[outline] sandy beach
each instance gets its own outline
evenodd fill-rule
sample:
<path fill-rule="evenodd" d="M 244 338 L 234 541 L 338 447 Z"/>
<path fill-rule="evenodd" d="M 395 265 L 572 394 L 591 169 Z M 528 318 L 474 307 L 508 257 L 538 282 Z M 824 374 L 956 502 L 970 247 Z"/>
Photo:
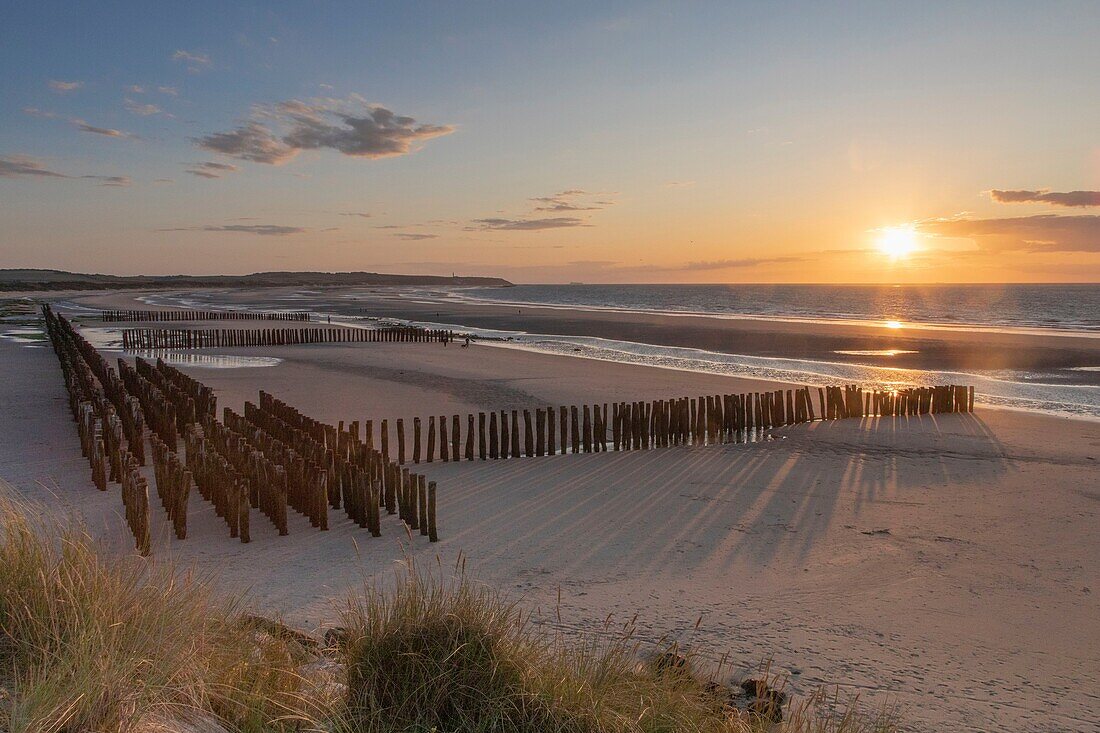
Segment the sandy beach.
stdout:
<path fill-rule="evenodd" d="M 850 420 L 773 429 L 763 442 L 637 452 L 420 465 L 439 484 L 441 543 L 409 542 L 394 517 L 383 517 L 383 536 L 375 540 L 334 511 L 331 531 L 319 532 L 296 514 L 285 538 L 257 514 L 250 545 L 231 540 L 207 503 L 191 495 L 189 539 L 175 542 L 164 514 L 155 505 L 154 558 L 173 558 L 247 596 L 250 606 L 311 630 L 337 623 L 340 596 L 361 583 L 382 581 L 404 557 L 449 568 L 461 557 L 472 575 L 519 598 L 539 622 L 573 633 L 633 622 L 642 640 L 672 639 L 716 657 L 727 652 L 738 673 L 769 659 L 797 694 L 832 684 L 873 706 L 897 705 L 907 730 L 1088 730 L 1100 710 L 1100 603 L 1097 461 L 1100 456 L 1100 424 L 1005 410 L 980 410 L 974 414 Z M 275 367 L 222 369 L 180 367 L 216 390 L 220 405 L 239 409 L 262 389 L 327 422 L 451 414 L 549 405 L 775 389 L 774 383 L 476 345 L 468 349 L 430 344 L 350 344 L 216 350 L 221 353 L 276 357 Z M 79 514 L 114 552 L 131 551 L 117 491 L 95 492 L 80 452 L 56 360 L 51 350 L 1 340 L 0 476 L 33 500 L 59 502 Z M 81 297 L 99 305 L 135 297 L 129 293 Z M 565 320 L 595 328 L 584 313 Z"/>

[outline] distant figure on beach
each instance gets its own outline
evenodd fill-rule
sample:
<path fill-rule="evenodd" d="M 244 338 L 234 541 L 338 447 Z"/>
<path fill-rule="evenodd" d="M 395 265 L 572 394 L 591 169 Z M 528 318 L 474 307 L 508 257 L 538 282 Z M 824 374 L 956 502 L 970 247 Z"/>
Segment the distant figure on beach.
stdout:
<path fill-rule="evenodd" d="M 470 339 L 469 335 L 466 335 L 464 341 L 462 348 L 468 348 L 470 344 Z"/>

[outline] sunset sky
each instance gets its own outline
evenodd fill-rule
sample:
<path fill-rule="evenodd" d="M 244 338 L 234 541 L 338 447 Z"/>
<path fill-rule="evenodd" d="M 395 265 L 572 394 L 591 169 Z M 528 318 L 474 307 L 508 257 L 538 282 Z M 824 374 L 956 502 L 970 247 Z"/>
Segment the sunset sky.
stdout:
<path fill-rule="evenodd" d="M 501 276 L 517 282 L 817 282 L 1099 281 L 1100 273 L 1100 2 L 837 3 L 717 2 L 497 3 L 253 2 L 4 2 L 0 16 L 0 268 L 37 267 L 125 274 L 216 273 L 315 269 Z"/>

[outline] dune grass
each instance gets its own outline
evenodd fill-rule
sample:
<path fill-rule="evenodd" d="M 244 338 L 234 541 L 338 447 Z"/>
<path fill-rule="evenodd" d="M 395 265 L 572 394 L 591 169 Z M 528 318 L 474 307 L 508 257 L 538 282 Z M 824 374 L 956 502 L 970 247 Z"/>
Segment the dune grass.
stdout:
<path fill-rule="evenodd" d="M 33 521 L 34 514 L 10 498 L 0 498 L 0 730 L 16 733 L 65 733 L 71 731 L 135 731 L 155 728 L 156 721 L 213 717 L 240 731 L 293 730 L 299 719 L 310 723 L 312 705 L 306 695 L 308 684 L 295 672 L 304 654 L 297 644 L 258 634 L 237 622 L 234 604 L 214 596 L 206 584 L 136 558 L 107 561 L 98 554 L 94 542 L 74 523 Z"/>
<path fill-rule="evenodd" d="M 691 671 L 690 658 L 676 668 L 644 661 L 643 649 L 629 635 L 568 637 L 533 628 L 517 605 L 458 574 L 422 573 L 409 563 L 390 591 L 369 590 L 349 602 L 346 610 L 347 730 L 379 732 L 414 731 L 601 733 L 654 733 L 680 731 L 751 733 L 773 731 L 788 733 L 888 733 L 896 729 L 887 715 L 863 717 L 854 701 L 830 699 L 820 692 L 793 707 L 784 723 L 774 724 L 764 717 L 727 706 L 729 689 Z"/>
<path fill-rule="evenodd" d="M 890 733 L 895 729 L 883 718 L 863 718 L 854 705 L 814 696 L 795 707 L 779 725 L 725 706 L 727 691 L 684 668 L 664 669 L 643 661 L 640 646 L 628 637 L 561 635 L 533 628 L 517 605 L 458 573 L 420 573 L 410 562 L 388 590 L 369 588 L 347 600 L 344 638 L 327 663 L 343 671 L 346 687 L 306 670 L 321 653 L 292 634 L 272 633 L 240 613 L 237 600 L 214 594 L 206 581 L 139 557 L 106 558 L 78 523 L 46 520 L 18 502 L 0 484 L 0 730 L 10 733 L 179 733 L 183 731 L 382 733 L 405 731 L 468 733 L 531 731 L 539 733 L 651 733 L 681 731 L 748 733 Z"/>

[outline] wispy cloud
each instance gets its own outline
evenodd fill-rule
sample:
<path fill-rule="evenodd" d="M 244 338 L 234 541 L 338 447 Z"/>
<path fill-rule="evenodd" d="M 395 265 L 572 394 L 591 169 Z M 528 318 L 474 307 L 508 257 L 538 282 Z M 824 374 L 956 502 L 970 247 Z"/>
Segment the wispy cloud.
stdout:
<path fill-rule="evenodd" d="M 310 103 L 292 100 L 256 109 L 253 118 L 231 131 L 215 133 L 199 138 L 195 142 L 202 149 L 250 161 L 278 165 L 289 160 L 303 150 L 331 149 L 352 157 L 381 158 L 409 154 L 425 141 L 452 133 L 454 128 L 448 125 L 420 124 L 412 117 L 397 115 L 385 107 L 365 104 L 358 96 L 345 100 L 316 100 Z"/>
<path fill-rule="evenodd" d="M 61 115 L 55 112 L 47 111 L 34 107 L 27 107 L 23 108 L 23 113 L 36 117 L 50 119 L 56 119 L 61 117 Z"/>
<path fill-rule="evenodd" d="M 590 226 L 582 219 L 574 217 L 543 217 L 545 218 L 522 219 L 496 218 L 488 218 L 474 219 L 468 229 L 477 230 L 500 230 L 529 231 Z"/>
<path fill-rule="evenodd" d="M 11 155 L 9 156 L 0 156 L 0 178 L 9 178 L 13 179 L 22 178 L 54 178 L 75 180 L 79 179 L 99 181 L 100 185 L 118 187 L 129 187 L 133 181 L 127 176 L 111 175 L 72 175 L 59 172 L 48 168 L 38 159 L 23 155 Z"/>
<path fill-rule="evenodd" d="M 162 114 L 165 112 L 158 106 L 151 103 L 144 103 L 138 102 L 129 98 L 124 98 L 124 107 L 133 114 L 141 116 L 150 116 L 158 114 Z"/>
<path fill-rule="evenodd" d="M 685 188 L 694 187 L 696 184 L 696 182 L 692 180 L 686 181 L 671 181 L 665 182 L 664 186 L 667 188 Z"/>
<path fill-rule="evenodd" d="M 186 168 L 186 172 L 199 177 L 210 179 L 215 179 L 220 178 L 227 174 L 239 171 L 239 167 L 231 164 L 207 161 L 193 164 Z"/>
<path fill-rule="evenodd" d="M 179 93 L 177 88 L 170 86 L 158 86 L 157 91 L 162 94 L 175 97 L 178 96 Z"/>
<path fill-rule="evenodd" d="M 1068 252 L 1100 252 L 1100 215 L 1067 215 L 1044 214 L 1025 217 L 978 219 L 966 217 L 957 217 L 936 219 L 919 222 L 916 228 L 923 233 L 937 236 L 972 240 L 980 249 L 989 251 Z"/>
<path fill-rule="evenodd" d="M 190 73 L 197 73 L 212 68 L 213 64 L 211 58 L 205 53 L 196 51 L 176 50 L 171 57 L 174 61 L 183 63 Z"/>
<path fill-rule="evenodd" d="M 229 132 L 210 134 L 196 141 L 199 147 L 210 152 L 214 152 L 249 161 L 278 165 L 295 156 L 298 151 L 284 143 L 266 127 L 256 122 L 250 122 Z"/>
<path fill-rule="evenodd" d="M 188 231 L 242 233 L 266 236 L 284 236 L 303 233 L 309 230 L 300 227 L 264 224 L 246 225 L 233 224 L 235 225 L 210 225 L 190 227 L 170 228 L 159 229 L 156 231 L 169 232 Z"/>
<path fill-rule="evenodd" d="M 396 232 L 392 235 L 405 240 L 416 241 L 438 238 L 439 235 L 433 234 L 400 232 Z"/>
<path fill-rule="evenodd" d="M 0 156 L 0 178 L 33 177 L 72 178 L 70 176 L 48 169 L 42 162 L 32 157 L 20 155 Z"/>
<path fill-rule="evenodd" d="M 593 198 L 601 194 L 592 194 L 580 189 L 568 189 L 549 196 L 534 197 L 528 200 L 536 204 L 533 210 L 538 211 L 560 212 L 569 211 L 595 211 L 611 206 L 614 202 L 607 200 L 597 200 Z"/>
<path fill-rule="evenodd" d="M 92 125 L 84 120 L 79 118 L 72 117 L 67 119 L 70 124 L 81 131 L 121 139 L 138 139 L 138 136 L 131 133 L 111 128 L 100 127 Z M 36 117 L 46 119 L 60 119 L 63 115 L 33 107 L 27 107 L 22 110 L 25 114 Z"/>
<path fill-rule="evenodd" d="M 81 131 L 119 139 L 136 139 L 136 136 L 131 133 L 111 128 L 105 128 L 92 125 L 80 119 L 74 118 L 69 121 L 76 128 Z"/>
<path fill-rule="evenodd" d="M 558 216 L 546 216 L 547 213 L 569 214 L 598 211 L 614 205 L 613 193 L 595 193 L 577 188 L 562 190 L 550 195 L 532 197 L 527 200 L 532 205 L 527 213 L 519 216 L 498 216 L 473 219 L 463 228 L 467 231 L 533 231 L 592 226 L 588 219 L 577 216 L 566 215 Z"/>
<path fill-rule="evenodd" d="M 126 87 L 126 91 L 130 93 L 137 94 L 143 94 L 147 91 L 143 86 L 134 84 Z"/>
<path fill-rule="evenodd" d="M 573 267 L 579 267 L 611 273 L 675 273 L 716 271 L 753 268 L 763 265 L 778 264 L 804 261 L 805 257 L 795 256 L 778 256 L 780 257 L 758 258 L 724 259 L 691 261 L 681 264 L 660 265 L 656 264 L 625 265 L 617 261 L 595 260 L 572 261 L 566 264 Z"/>
<path fill-rule="evenodd" d="M 339 215 L 344 216 L 364 218 L 372 218 L 373 215 L 371 213 L 361 212 L 339 212 Z"/>
<path fill-rule="evenodd" d="M 51 80 L 48 83 L 49 88 L 56 93 L 65 93 L 77 90 L 84 86 L 84 82 L 80 81 L 73 81 Z"/>
<path fill-rule="evenodd" d="M 1053 192 L 1048 189 L 1034 190 L 1001 190 L 995 189 L 989 192 L 993 200 L 1002 203 L 1043 203 L 1066 207 L 1087 207 L 1100 206 L 1100 191 L 1081 190 L 1066 192 Z"/>
<path fill-rule="evenodd" d="M 99 181 L 101 186 L 118 187 L 129 187 L 132 183 L 132 179 L 127 176 L 113 176 L 91 175 L 84 175 L 79 178 Z"/>

